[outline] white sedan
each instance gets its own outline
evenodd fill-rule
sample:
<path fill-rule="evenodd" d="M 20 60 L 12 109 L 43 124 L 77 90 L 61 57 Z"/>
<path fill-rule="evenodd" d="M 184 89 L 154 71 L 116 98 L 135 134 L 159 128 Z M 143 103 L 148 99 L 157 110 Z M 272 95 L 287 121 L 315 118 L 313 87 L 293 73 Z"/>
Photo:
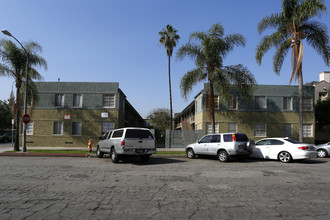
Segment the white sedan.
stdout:
<path fill-rule="evenodd" d="M 290 161 L 317 157 L 317 153 L 314 145 L 310 144 L 301 143 L 291 139 L 287 138 L 266 138 L 260 140 L 256 142 L 255 150 L 253 152 L 250 157 L 256 158 L 271 159 L 278 160 L 284 163 L 290 162 Z"/>

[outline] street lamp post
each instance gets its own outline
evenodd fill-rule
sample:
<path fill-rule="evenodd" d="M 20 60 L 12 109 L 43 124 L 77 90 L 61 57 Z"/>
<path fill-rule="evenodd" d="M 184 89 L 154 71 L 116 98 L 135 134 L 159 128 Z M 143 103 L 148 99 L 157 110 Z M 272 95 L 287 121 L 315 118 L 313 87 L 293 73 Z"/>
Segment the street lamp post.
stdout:
<path fill-rule="evenodd" d="M 24 111 L 24 115 L 28 114 L 27 113 L 27 109 L 28 93 L 28 72 L 29 60 L 29 56 L 28 52 L 18 39 L 15 37 L 8 31 L 4 29 L 1 29 L 2 33 L 13 38 L 18 42 L 25 52 L 27 57 L 26 68 L 26 75 L 25 84 L 26 82 L 25 89 L 25 94 Z M 22 151 L 25 152 L 26 152 L 26 128 L 27 124 L 25 123 L 23 123 L 23 134 L 22 147 Z M 17 128 L 16 130 L 18 130 Z"/>

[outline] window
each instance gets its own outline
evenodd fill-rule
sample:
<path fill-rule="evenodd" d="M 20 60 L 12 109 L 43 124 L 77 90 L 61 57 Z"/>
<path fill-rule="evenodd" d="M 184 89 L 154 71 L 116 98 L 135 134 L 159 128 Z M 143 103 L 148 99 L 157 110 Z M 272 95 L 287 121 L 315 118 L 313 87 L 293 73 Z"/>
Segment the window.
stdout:
<path fill-rule="evenodd" d="M 264 96 L 255 96 L 254 99 L 255 109 L 261 109 L 259 110 L 266 109 L 266 97 Z"/>
<path fill-rule="evenodd" d="M 116 130 L 118 131 L 114 131 L 112 137 L 113 138 L 121 138 L 123 136 L 123 132 L 125 131 L 121 130 Z"/>
<path fill-rule="evenodd" d="M 214 95 L 214 108 L 217 109 L 219 108 L 219 96 Z"/>
<path fill-rule="evenodd" d="M 107 94 L 103 95 L 103 107 L 110 108 L 114 108 L 115 106 L 115 95 L 111 94 Z"/>
<path fill-rule="evenodd" d="M 328 93 L 326 92 L 319 92 L 319 100 L 324 101 L 326 101 L 328 97 Z"/>
<path fill-rule="evenodd" d="M 270 145 L 282 145 L 285 143 L 279 140 L 275 140 L 273 139 L 269 141 L 271 142 L 267 144 Z"/>
<path fill-rule="evenodd" d="M 235 123 L 228 123 L 228 132 L 233 132 L 231 133 L 237 132 L 237 124 Z"/>
<path fill-rule="evenodd" d="M 81 108 L 82 106 L 82 94 L 73 94 L 73 107 L 77 108 Z"/>
<path fill-rule="evenodd" d="M 212 128 L 211 123 L 206 123 L 206 126 L 207 134 L 212 134 Z M 219 133 L 219 123 L 215 123 L 215 133 Z"/>
<path fill-rule="evenodd" d="M 211 142 L 213 143 L 217 142 L 215 143 L 220 142 L 221 142 L 220 139 L 220 135 L 212 135 Z"/>
<path fill-rule="evenodd" d="M 199 97 L 196 101 L 196 107 L 195 112 L 200 112 L 202 109 L 202 101 Z"/>
<path fill-rule="evenodd" d="M 72 122 L 72 135 L 79 136 L 81 135 L 81 122 Z"/>
<path fill-rule="evenodd" d="M 103 122 L 102 125 L 102 134 L 110 131 L 114 130 L 114 123 L 110 122 Z"/>
<path fill-rule="evenodd" d="M 64 107 L 64 94 L 55 94 L 55 106 L 58 107 Z"/>
<path fill-rule="evenodd" d="M 254 129 L 254 136 L 257 137 L 265 137 L 266 135 L 266 125 L 264 124 L 255 124 Z"/>
<path fill-rule="evenodd" d="M 210 143 L 211 141 L 212 136 L 210 135 L 206 135 L 208 136 L 204 136 L 199 142 L 200 143 Z"/>
<path fill-rule="evenodd" d="M 313 109 L 312 98 L 304 98 L 303 101 L 303 111 L 313 111 Z"/>
<path fill-rule="evenodd" d="M 283 110 L 286 111 L 292 111 L 292 97 L 283 97 Z"/>
<path fill-rule="evenodd" d="M 292 133 L 292 125 L 290 124 L 283 124 L 283 136 L 286 137 L 291 137 Z"/>
<path fill-rule="evenodd" d="M 313 136 L 312 129 L 312 124 L 304 124 L 303 127 L 303 137 L 311 137 Z"/>
<path fill-rule="evenodd" d="M 238 108 L 238 97 L 233 95 L 228 101 L 228 109 L 233 110 L 237 110 Z"/>
<path fill-rule="evenodd" d="M 233 140 L 233 135 L 231 134 L 226 134 L 224 135 L 223 136 L 224 142 L 232 142 Z"/>
<path fill-rule="evenodd" d="M 53 134 L 56 135 L 63 135 L 63 122 L 61 121 L 55 121 L 54 124 L 54 129 Z"/>

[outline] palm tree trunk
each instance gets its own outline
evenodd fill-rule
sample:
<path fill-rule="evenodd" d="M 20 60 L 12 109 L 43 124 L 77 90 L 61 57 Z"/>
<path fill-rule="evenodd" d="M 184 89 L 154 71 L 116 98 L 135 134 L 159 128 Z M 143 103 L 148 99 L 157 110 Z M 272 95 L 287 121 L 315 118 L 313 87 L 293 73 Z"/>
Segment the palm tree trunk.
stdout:
<path fill-rule="evenodd" d="M 211 97 L 209 98 L 211 98 L 210 102 L 211 106 L 210 110 L 211 108 L 211 120 L 212 134 L 216 133 L 215 132 L 215 120 L 214 105 L 214 95 L 213 84 L 211 80 L 210 82 L 210 93 Z"/>
<path fill-rule="evenodd" d="M 169 143 L 169 148 L 171 148 L 171 131 L 173 128 L 173 124 L 172 126 L 173 121 L 172 116 L 173 118 L 172 102 L 172 98 L 171 85 L 171 81 L 170 66 L 170 56 L 168 56 L 168 63 L 169 79 L 169 87 L 170 103 L 170 128 Z"/>
<path fill-rule="evenodd" d="M 299 73 L 298 77 L 299 85 L 299 117 L 299 142 L 303 142 L 303 79 L 302 70 L 300 70 Z"/>

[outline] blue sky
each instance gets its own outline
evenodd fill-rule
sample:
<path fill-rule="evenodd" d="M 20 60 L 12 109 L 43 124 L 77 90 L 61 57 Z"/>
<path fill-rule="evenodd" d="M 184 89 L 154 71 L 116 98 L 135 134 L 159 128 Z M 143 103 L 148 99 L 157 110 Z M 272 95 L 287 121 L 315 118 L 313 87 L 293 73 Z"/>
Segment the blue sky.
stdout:
<path fill-rule="evenodd" d="M 172 25 L 177 30 L 181 38 L 174 51 L 171 63 L 173 108 L 173 112 L 180 112 L 191 102 L 193 98 L 202 88 L 202 83 L 196 86 L 187 100 L 182 98 L 179 87 L 180 80 L 185 73 L 194 68 L 194 64 L 191 60 L 187 59 L 181 61 L 176 59 L 175 54 L 179 47 L 186 43 L 191 33 L 197 31 L 208 31 L 213 24 L 220 23 L 224 26 L 225 34 L 240 33 L 246 38 L 246 46 L 234 49 L 225 60 L 224 65 L 241 64 L 246 65 L 254 75 L 258 84 L 273 84 L 288 85 L 291 73 L 290 55 L 285 61 L 279 76 L 272 71 L 272 61 L 273 51 L 269 51 L 264 57 L 261 66 L 257 65 L 255 58 L 255 49 L 260 40 L 267 32 L 260 36 L 257 32 L 257 23 L 264 17 L 281 10 L 281 0 L 238 0 L 234 1 L 224 0 L 170 0 L 166 1 L 156 0 L 58 0 L 54 1 L 46 0 L 1 0 L 0 29 L 6 29 L 22 42 L 37 41 L 43 48 L 42 56 L 48 61 L 48 70 L 39 70 L 45 81 L 55 81 L 59 78 L 66 82 L 117 82 L 129 101 L 142 116 L 146 117 L 153 109 L 163 107 L 169 108 L 168 75 L 168 62 L 165 48 L 158 43 L 160 37 L 158 33 L 168 24 Z M 319 72 L 330 70 L 316 52 L 305 43 L 305 53 L 303 63 L 304 82 L 317 81 Z M 15 87 L 13 78 L 0 77 L 0 100 L 9 99 L 11 88 Z M 330 20 L 329 14 L 324 14 L 319 20 L 329 26 Z M 329 12 L 330 8 L 329 1 L 325 1 Z M 9 38 L 1 33 L 0 38 Z"/>

